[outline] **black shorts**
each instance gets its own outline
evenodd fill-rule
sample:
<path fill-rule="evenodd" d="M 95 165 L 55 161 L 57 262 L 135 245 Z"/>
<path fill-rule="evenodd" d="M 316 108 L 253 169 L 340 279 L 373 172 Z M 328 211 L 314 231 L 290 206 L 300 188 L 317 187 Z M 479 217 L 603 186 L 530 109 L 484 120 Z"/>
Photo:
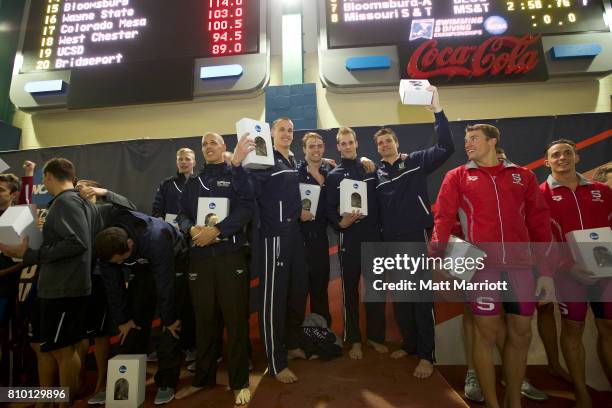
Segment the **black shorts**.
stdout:
<path fill-rule="evenodd" d="M 92 275 L 92 288 L 91 295 L 87 297 L 88 301 L 87 307 L 88 311 L 86 330 L 87 338 L 104 337 L 109 335 L 108 302 L 106 297 L 106 293 L 103 281 L 100 275 Z"/>
<path fill-rule="evenodd" d="M 86 338 L 87 304 L 88 300 L 88 296 L 76 297 L 49 299 L 43 298 L 39 299 L 40 307 L 40 343 L 41 351 L 46 352 L 56 350 L 73 345 Z"/>

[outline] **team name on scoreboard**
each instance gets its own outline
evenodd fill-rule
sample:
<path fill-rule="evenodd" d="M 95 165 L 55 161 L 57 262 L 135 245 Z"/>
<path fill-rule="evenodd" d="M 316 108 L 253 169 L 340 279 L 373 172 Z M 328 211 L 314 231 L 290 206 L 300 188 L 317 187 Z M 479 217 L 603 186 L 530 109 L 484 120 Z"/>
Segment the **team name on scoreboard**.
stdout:
<path fill-rule="evenodd" d="M 47 14 L 44 19 L 43 36 L 36 69 L 61 69 L 86 66 L 116 64 L 121 63 L 124 56 L 119 52 L 107 55 L 88 55 L 88 45 L 95 43 L 111 43 L 137 40 L 142 29 L 146 28 L 148 23 L 147 18 L 138 15 L 135 9 L 130 6 L 130 0 L 99 0 L 80 2 L 66 2 L 60 9 L 58 4 L 52 4 L 47 7 Z"/>

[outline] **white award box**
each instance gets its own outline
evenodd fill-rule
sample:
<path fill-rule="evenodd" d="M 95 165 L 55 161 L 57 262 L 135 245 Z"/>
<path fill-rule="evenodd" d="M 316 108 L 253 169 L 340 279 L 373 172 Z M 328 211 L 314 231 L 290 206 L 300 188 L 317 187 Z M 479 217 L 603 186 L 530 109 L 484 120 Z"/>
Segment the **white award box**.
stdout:
<path fill-rule="evenodd" d="M 340 184 L 340 216 L 351 214 L 354 210 L 358 210 L 363 218 L 368 215 L 367 182 L 348 179 L 343 179 Z"/>
<path fill-rule="evenodd" d="M 455 236 L 451 235 L 448 241 L 445 252 L 445 258 L 453 258 L 453 264 L 460 264 L 455 261 L 462 258 L 461 265 L 465 265 L 465 259 L 469 258 L 475 260 L 478 258 L 486 258 L 486 253 L 482 250 L 474 245 Z M 469 269 L 467 268 L 461 273 L 454 270 L 449 270 L 449 272 L 453 277 L 470 282 L 477 270 L 476 267 L 476 261 L 469 263 L 475 266 Z"/>
<path fill-rule="evenodd" d="M 198 205 L 196 225 L 201 226 L 213 227 L 227 217 L 229 213 L 229 199 L 222 197 L 198 197 Z"/>
<path fill-rule="evenodd" d="M 106 389 L 106 407 L 113 408 L 135 408 L 139 406 L 144 402 L 145 396 L 146 355 L 142 354 L 132 355 L 123 354 L 114 357 L 108 361 L 108 367 Z"/>
<path fill-rule="evenodd" d="M 571 231 L 566 234 L 566 239 L 575 262 L 585 269 L 593 273 L 597 278 L 612 277 L 612 230 L 608 227 L 599 228 Z"/>
<path fill-rule="evenodd" d="M 299 186 L 301 198 L 302 205 L 302 209 L 310 212 L 313 216 L 316 216 L 318 205 L 321 189 L 319 185 L 310 184 L 306 183 L 300 183 Z"/>
<path fill-rule="evenodd" d="M 400 81 L 399 92 L 402 103 L 408 105 L 431 105 L 433 96 L 433 92 L 426 90 L 430 85 L 429 80 L 413 79 L 403 79 Z"/>
<path fill-rule="evenodd" d="M 177 214 L 173 214 L 167 213 L 165 217 L 165 221 L 173 225 L 177 226 L 177 220 L 176 222 Z"/>
<path fill-rule="evenodd" d="M 37 212 L 34 205 L 19 205 L 7 208 L 0 218 L 0 242 L 9 245 L 15 245 L 20 244 L 24 236 L 28 236 L 29 240 L 28 247 L 34 249 L 39 249 L 42 243 L 42 234 L 37 224 Z"/>
<path fill-rule="evenodd" d="M 242 162 L 242 166 L 249 169 L 262 169 L 270 167 L 274 165 L 274 158 L 272 141 L 270 129 L 268 123 L 246 118 L 244 118 L 236 123 L 236 132 L 238 141 L 244 133 L 249 133 L 249 138 L 255 142 L 255 149 L 246 156 Z"/>

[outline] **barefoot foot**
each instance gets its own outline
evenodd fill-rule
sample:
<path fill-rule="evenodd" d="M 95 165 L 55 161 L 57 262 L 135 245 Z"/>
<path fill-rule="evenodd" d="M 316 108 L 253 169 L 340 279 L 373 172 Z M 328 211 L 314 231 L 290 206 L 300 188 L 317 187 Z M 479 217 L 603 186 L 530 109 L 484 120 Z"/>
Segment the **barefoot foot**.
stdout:
<path fill-rule="evenodd" d="M 408 354 L 407 352 L 402 349 L 397 349 L 399 350 L 396 350 L 390 354 L 390 357 L 394 359 L 399 359 L 407 356 Z"/>
<path fill-rule="evenodd" d="M 420 379 L 424 379 L 427 378 L 432 375 L 432 374 L 434 370 L 433 364 L 427 360 L 421 359 L 417 365 L 413 373 L 414 376 Z"/>
<path fill-rule="evenodd" d="M 363 354 L 362 347 L 361 343 L 353 343 L 351 348 L 348 353 L 350 358 L 355 360 L 359 360 L 363 358 Z"/>
<path fill-rule="evenodd" d="M 289 384 L 297 382 L 298 379 L 296 375 L 291 371 L 287 368 L 286 368 L 274 376 L 280 382 L 285 384 Z"/>
<path fill-rule="evenodd" d="M 249 403 L 251 396 L 250 390 L 247 388 L 246 388 L 238 390 L 234 390 L 235 401 L 235 405 L 245 405 Z"/>

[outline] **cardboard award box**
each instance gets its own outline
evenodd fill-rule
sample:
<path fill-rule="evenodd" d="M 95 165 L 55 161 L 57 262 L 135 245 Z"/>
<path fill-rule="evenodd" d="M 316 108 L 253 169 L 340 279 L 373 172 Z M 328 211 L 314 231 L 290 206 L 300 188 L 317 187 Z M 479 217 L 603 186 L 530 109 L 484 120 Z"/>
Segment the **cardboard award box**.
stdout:
<path fill-rule="evenodd" d="M 242 162 L 242 166 L 249 169 L 262 169 L 270 167 L 274 165 L 274 160 L 273 147 L 270 129 L 268 123 L 246 118 L 244 118 L 236 123 L 236 127 L 237 141 L 245 133 L 249 133 L 249 138 L 255 142 L 255 149 L 248 154 Z"/>
<path fill-rule="evenodd" d="M 454 260 L 461 258 L 470 258 L 475 260 L 477 258 L 486 258 L 486 253 L 481 249 L 468 242 L 461 239 L 455 236 L 451 235 L 447 244 L 445 252 L 445 258 L 451 258 Z M 469 269 L 466 268 L 462 274 L 454 270 L 450 270 L 449 272 L 453 277 L 470 282 L 477 270 L 476 267 Z M 462 264 L 464 266 L 464 259 Z"/>
<path fill-rule="evenodd" d="M 400 81 L 399 92 L 402 104 L 411 105 L 431 105 L 433 96 L 433 92 L 426 90 L 430 85 L 429 80 L 417 79 L 403 79 Z"/>
<path fill-rule="evenodd" d="M 165 221 L 171 224 L 176 226 L 178 225 L 176 220 L 177 216 L 177 214 L 173 214 L 167 213 L 165 217 Z"/>
<path fill-rule="evenodd" d="M 304 183 L 300 183 L 299 186 L 302 205 L 302 209 L 310 212 L 314 216 L 316 216 L 321 189 L 322 188 L 318 185 Z"/>
<path fill-rule="evenodd" d="M 126 408 L 138 407 L 145 401 L 146 354 L 136 354 L 132 355 L 120 354 L 108 360 L 108 367 L 106 389 L 106 407 L 113 408 Z"/>
<path fill-rule="evenodd" d="M 25 235 L 29 237 L 28 246 L 33 249 L 39 249 L 42 243 L 42 234 L 37 224 L 37 212 L 34 205 L 20 205 L 9 207 L 0 217 L 0 242 L 9 245 L 16 245 L 20 243 Z"/>
<path fill-rule="evenodd" d="M 612 230 L 608 227 L 599 228 L 571 231 L 566 234 L 566 239 L 575 262 L 585 269 L 593 273 L 597 278 L 612 277 Z"/>
<path fill-rule="evenodd" d="M 350 214 L 355 210 L 359 210 L 363 218 L 368 215 L 367 182 L 348 179 L 343 179 L 340 184 L 340 215 L 342 216 Z"/>
<path fill-rule="evenodd" d="M 201 226 L 213 227 L 227 217 L 229 213 L 229 199 L 222 197 L 200 197 L 198 200 L 198 204 L 196 225 Z"/>

